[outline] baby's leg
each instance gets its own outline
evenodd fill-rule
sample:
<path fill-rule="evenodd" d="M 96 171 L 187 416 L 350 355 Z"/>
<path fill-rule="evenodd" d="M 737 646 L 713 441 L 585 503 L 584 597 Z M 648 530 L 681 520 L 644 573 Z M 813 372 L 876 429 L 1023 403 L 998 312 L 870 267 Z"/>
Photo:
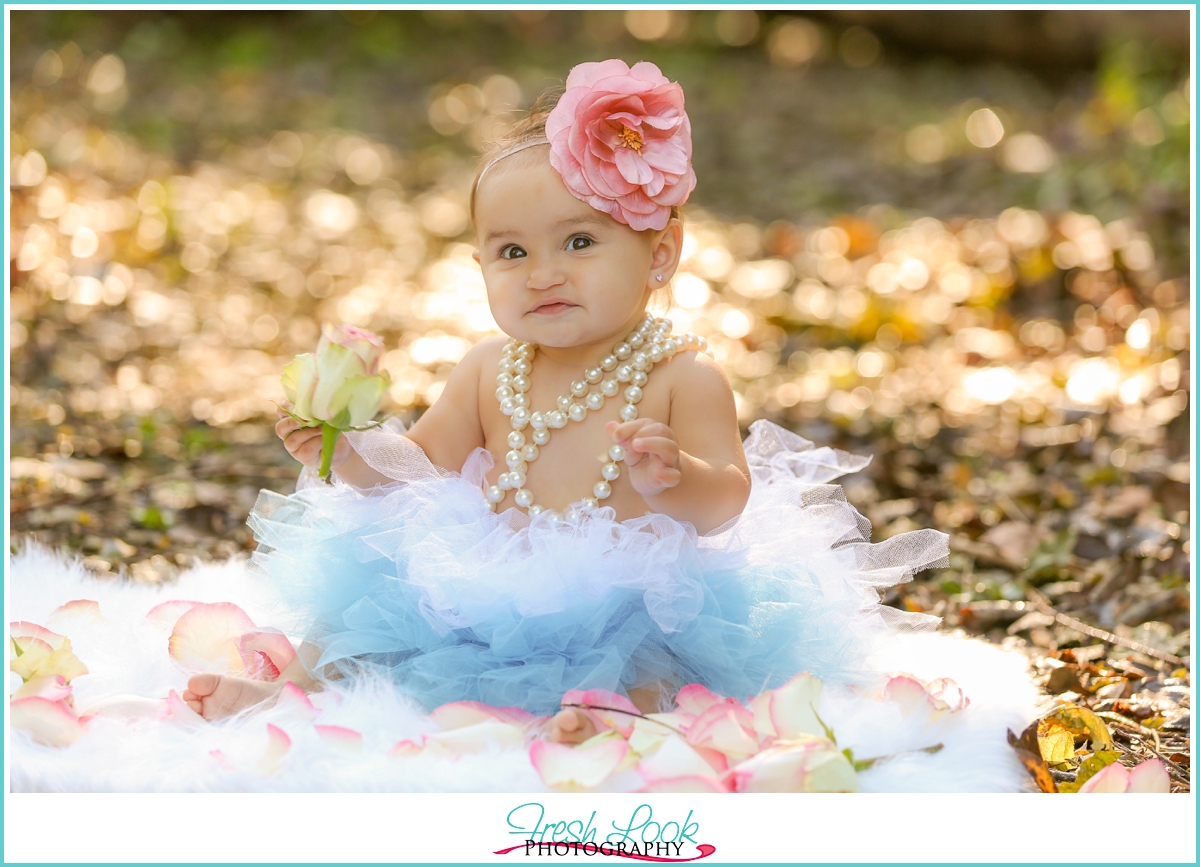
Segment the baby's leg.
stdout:
<path fill-rule="evenodd" d="M 276 700 L 284 685 L 289 681 L 306 692 L 318 691 L 321 685 L 309 675 L 305 662 L 313 664 L 319 656 L 319 649 L 307 642 L 303 642 L 296 656 L 273 682 L 259 681 L 218 674 L 198 674 L 189 679 L 188 685 L 182 695 L 184 702 L 194 711 L 209 720 L 231 715 L 251 707 Z"/>

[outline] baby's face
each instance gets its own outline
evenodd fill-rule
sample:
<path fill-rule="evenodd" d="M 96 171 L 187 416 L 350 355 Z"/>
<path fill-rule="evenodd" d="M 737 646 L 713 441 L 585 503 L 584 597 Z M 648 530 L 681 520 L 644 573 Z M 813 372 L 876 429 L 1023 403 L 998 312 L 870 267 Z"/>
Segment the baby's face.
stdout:
<path fill-rule="evenodd" d="M 651 269 L 658 232 L 637 232 L 572 196 L 547 160 L 525 160 L 498 164 L 486 173 L 477 193 L 475 214 L 479 245 L 477 260 L 481 266 L 494 318 L 505 333 L 521 341 L 562 348 L 620 341 L 643 316 L 652 285 Z"/>

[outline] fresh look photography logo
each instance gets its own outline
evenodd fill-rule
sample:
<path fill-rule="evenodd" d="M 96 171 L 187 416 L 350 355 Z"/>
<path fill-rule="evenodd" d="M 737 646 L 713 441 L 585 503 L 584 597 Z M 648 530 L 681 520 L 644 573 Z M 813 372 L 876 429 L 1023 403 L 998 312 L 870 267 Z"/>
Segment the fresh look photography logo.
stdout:
<path fill-rule="evenodd" d="M 714 854 L 715 846 L 699 842 L 700 825 L 691 809 L 682 816 L 656 816 L 650 804 L 641 804 L 628 817 L 604 822 L 594 810 L 584 818 L 558 817 L 547 818 L 545 806 L 538 802 L 528 802 L 510 810 L 506 818 L 509 835 L 520 838 L 523 842 L 495 851 L 497 855 L 580 857 L 619 857 L 642 861 L 679 862 L 700 860 Z"/>

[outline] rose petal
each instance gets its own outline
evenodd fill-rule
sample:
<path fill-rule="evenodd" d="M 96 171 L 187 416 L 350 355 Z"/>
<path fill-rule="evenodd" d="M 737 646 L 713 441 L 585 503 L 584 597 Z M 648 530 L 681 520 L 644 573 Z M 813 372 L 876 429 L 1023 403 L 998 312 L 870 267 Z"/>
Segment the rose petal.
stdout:
<path fill-rule="evenodd" d="M 511 707 L 503 707 L 499 708 L 475 701 L 460 701 L 442 705 L 432 711 L 429 716 L 444 730 L 452 730 L 490 720 L 495 720 L 516 725 L 523 725 L 535 719 L 534 715 L 519 708 Z"/>
<path fill-rule="evenodd" d="M 594 788 L 610 776 L 622 763 L 628 752 L 628 744 L 618 736 L 607 739 L 594 739 L 577 747 L 544 741 L 535 741 L 530 748 L 529 754 L 531 762 L 546 785 L 559 790 L 572 790 Z"/>
<path fill-rule="evenodd" d="M 695 793 L 726 792 L 730 791 L 721 781 L 713 777 L 693 775 L 680 777 L 658 779 L 637 790 L 642 793 Z"/>
<path fill-rule="evenodd" d="M 10 720 L 12 727 L 27 731 L 39 743 L 55 747 L 62 747 L 70 745 L 84 733 L 85 727 L 64 702 L 51 700 L 40 696 L 33 696 L 10 701 Z"/>
<path fill-rule="evenodd" d="M 692 776 L 715 778 L 714 769 L 699 752 L 677 735 L 670 733 L 652 755 L 643 759 L 636 768 L 644 780 L 651 783 L 661 780 Z"/>
<path fill-rule="evenodd" d="M 1088 779 L 1079 789 L 1078 793 L 1124 793 L 1129 789 L 1130 775 L 1128 770 L 1118 762 L 1114 762 L 1101 770 Z"/>
<path fill-rule="evenodd" d="M 388 757 L 405 757 L 419 755 L 422 751 L 422 747 L 411 740 L 401 740 L 394 745 L 388 752 Z"/>
<path fill-rule="evenodd" d="M 291 739 L 283 730 L 272 724 L 267 724 L 268 744 L 264 754 L 255 767 L 258 772 L 269 775 L 278 770 L 291 746 Z"/>
<path fill-rule="evenodd" d="M 89 673 L 88 669 L 73 653 L 69 639 L 39 627 L 35 627 L 36 635 L 27 630 L 21 635 L 13 634 L 10 641 L 10 649 L 13 654 L 8 667 L 26 681 L 39 677 L 61 675 L 68 683 L 76 677 Z M 20 624 L 27 627 L 33 624 Z"/>
<path fill-rule="evenodd" d="M 564 694 L 561 705 L 580 705 L 587 706 L 584 710 L 599 726 L 616 729 L 626 736 L 632 731 L 632 718 L 642 714 L 627 697 L 601 689 L 586 690 L 571 690 Z M 606 708 L 611 710 L 602 710 L 598 708 Z"/>
<path fill-rule="evenodd" d="M 689 684 L 680 689 L 676 696 L 675 702 L 678 710 L 698 716 L 711 706 L 723 701 L 722 697 L 716 695 L 700 684 Z"/>
<path fill-rule="evenodd" d="M 726 756 L 733 764 L 757 752 L 759 747 L 754 727 L 752 714 L 741 705 L 733 706 L 722 703 L 711 706 L 699 716 L 689 729 L 687 739 L 690 744 L 696 747 L 714 750 Z"/>
<path fill-rule="evenodd" d="M 146 620 L 156 627 L 163 629 L 173 628 L 178 619 L 185 613 L 201 603 L 193 601 L 177 600 L 171 600 L 155 606 L 146 614 Z"/>
<path fill-rule="evenodd" d="M 48 622 L 58 628 L 69 627 L 78 623 L 86 625 L 92 625 L 106 622 L 106 618 L 101 614 L 99 604 L 92 600 L 81 599 L 71 601 L 57 608 L 48 618 Z"/>
<path fill-rule="evenodd" d="M 315 719 L 319 713 L 307 694 L 297 687 L 289 680 L 284 685 L 274 707 L 289 709 L 291 714 L 307 720 Z"/>
<path fill-rule="evenodd" d="M 175 690 L 170 690 L 163 709 L 163 718 L 173 722 L 194 725 L 205 723 L 204 718 L 189 707 Z"/>
<path fill-rule="evenodd" d="M 32 622 L 20 621 L 10 623 L 10 637 L 15 639 L 22 638 L 36 638 L 45 642 L 53 649 L 59 649 L 66 640 L 65 636 L 61 635 Z"/>
<path fill-rule="evenodd" d="M 190 671 L 221 673 L 241 673 L 244 668 L 237 644 L 242 635 L 255 629 L 255 624 L 241 608 L 228 602 L 198 604 L 179 617 L 169 639 L 168 645 L 170 656 Z"/>
<path fill-rule="evenodd" d="M 315 729 L 324 742 L 338 751 L 347 755 L 357 755 L 362 753 L 363 745 L 362 734 L 349 728 L 333 725 L 313 725 Z"/>
<path fill-rule="evenodd" d="M 243 634 L 238 641 L 238 652 L 246 671 L 246 677 L 274 682 L 296 657 L 296 652 L 290 640 L 283 634 L 276 631 L 258 630 Z"/>
<path fill-rule="evenodd" d="M 731 774 L 734 789 L 739 792 L 852 792 L 858 790 L 856 774 L 848 759 L 831 742 L 819 737 L 803 736 L 795 740 L 779 742 L 774 746 L 748 759 L 732 769 Z"/>
<path fill-rule="evenodd" d="M 488 719 L 477 723 L 448 731 L 429 734 L 424 737 L 423 747 L 442 754 L 461 755 L 483 752 L 498 746 L 502 748 L 523 746 L 525 742 L 525 729 L 523 725 L 514 725 L 495 719 Z"/>
<path fill-rule="evenodd" d="M 55 702 L 64 701 L 70 697 L 72 689 L 63 676 L 58 674 L 35 677 L 26 682 L 12 694 L 11 698 L 15 700 L 34 696 L 43 698 Z"/>
<path fill-rule="evenodd" d="M 816 709 L 819 703 L 822 682 L 806 672 L 797 675 L 776 690 L 771 691 L 772 696 L 768 708 L 770 727 L 778 738 L 794 739 L 802 735 L 823 736 L 824 730 L 817 718 Z M 756 721 L 756 728 L 762 724 Z"/>
<path fill-rule="evenodd" d="M 1129 771 L 1128 793 L 1170 793 L 1170 779 L 1164 764 L 1159 759 L 1152 759 L 1140 763 Z"/>

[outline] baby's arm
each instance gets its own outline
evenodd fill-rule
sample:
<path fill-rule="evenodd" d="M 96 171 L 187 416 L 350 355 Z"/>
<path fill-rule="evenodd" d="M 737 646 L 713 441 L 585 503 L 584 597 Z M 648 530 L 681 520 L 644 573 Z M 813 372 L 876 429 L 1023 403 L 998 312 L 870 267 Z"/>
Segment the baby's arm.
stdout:
<path fill-rule="evenodd" d="M 699 533 L 709 532 L 742 512 L 750 492 L 750 477 L 740 439 L 733 394 L 727 378 L 715 362 L 699 352 L 676 356 L 671 363 L 671 398 L 667 423 L 647 418 L 607 426 L 612 440 L 626 447 L 631 482 L 653 510 L 693 524 Z"/>
<path fill-rule="evenodd" d="M 404 435 L 422 448 L 431 462 L 446 469 L 459 470 L 472 450 L 483 445 L 483 433 L 479 418 L 478 397 L 481 368 L 480 356 L 488 352 L 487 346 L 492 340 L 482 342 L 467 353 L 451 374 L 440 397 Z M 365 489 L 396 481 L 371 467 L 351 446 L 346 437 L 339 437 L 331 466 L 339 479 L 353 486 Z M 275 430 L 290 454 L 306 466 L 316 467 L 320 464 L 321 428 L 302 428 L 282 411 Z"/>

